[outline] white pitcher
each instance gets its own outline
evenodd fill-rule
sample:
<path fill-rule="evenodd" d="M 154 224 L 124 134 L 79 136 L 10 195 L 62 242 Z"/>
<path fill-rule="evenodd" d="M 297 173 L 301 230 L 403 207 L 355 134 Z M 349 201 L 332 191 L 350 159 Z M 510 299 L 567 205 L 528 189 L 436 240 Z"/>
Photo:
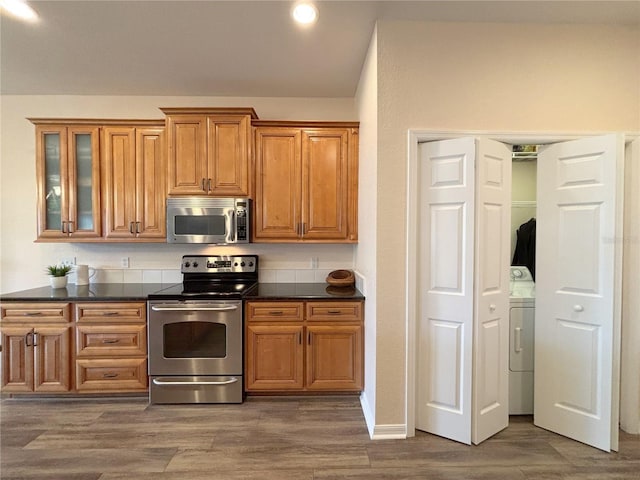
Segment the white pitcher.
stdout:
<path fill-rule="evenodd" d="M 95 275 L 96 271 L 95 269 L 83 264 L 78 264 L 80 265 L 76 265 L 76 285 L 88 285 L 90 279 Z"/>

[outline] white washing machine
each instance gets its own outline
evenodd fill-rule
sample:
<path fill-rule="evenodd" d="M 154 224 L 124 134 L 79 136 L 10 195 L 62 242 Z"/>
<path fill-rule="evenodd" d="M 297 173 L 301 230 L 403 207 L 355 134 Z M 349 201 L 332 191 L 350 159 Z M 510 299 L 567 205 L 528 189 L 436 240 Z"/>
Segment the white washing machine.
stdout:
<path fill-rule="evenodd" d="M 523 266 L 512 266 L 510 273 L 510 344 L 509 367 L 509 415 L 526 415 L 533 414 L 534 383 L 534 334 L 535 312 L 535 284 L 528 268 Z"/>

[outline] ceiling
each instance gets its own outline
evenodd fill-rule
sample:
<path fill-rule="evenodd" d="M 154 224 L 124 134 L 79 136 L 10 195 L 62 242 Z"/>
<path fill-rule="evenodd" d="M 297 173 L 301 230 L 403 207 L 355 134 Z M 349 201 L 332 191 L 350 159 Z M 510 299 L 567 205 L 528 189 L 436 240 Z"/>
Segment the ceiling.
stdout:
<path fill-rule="evenodd" d="M 376 19 L 435 21 L 510 22 L 640 24 L 640 1 L 355 1 L 316 1 L 320 20 L 311 28 L 302 29 L 293 24 L 288 13 L 294 1 L 205 1 L 171 0 L 149 1 L 96 0 L 66 1 L 29 1 L 41 17 L 37 24 L 24 23 L 0 14 L 0 94 L 149 95 L 311 97 L 353 97 Z"/>

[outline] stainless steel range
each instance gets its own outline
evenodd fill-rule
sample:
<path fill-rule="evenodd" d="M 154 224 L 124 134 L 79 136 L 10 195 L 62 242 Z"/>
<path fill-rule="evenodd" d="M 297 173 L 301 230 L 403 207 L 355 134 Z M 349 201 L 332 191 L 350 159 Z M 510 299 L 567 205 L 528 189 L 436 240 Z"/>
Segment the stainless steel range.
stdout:
<path fill-rule="evenodd" d="M 192 255 L 182 257 L 183 282 L 148 296 L 148 336 L 150 389 L 149 389 L 150 404 L 167 403 L 242 403 L 244 395 L 243 386 L 243 317 L 242 296 L 258 284 L 258 256 L 252 255 L 212 256 Z"/>

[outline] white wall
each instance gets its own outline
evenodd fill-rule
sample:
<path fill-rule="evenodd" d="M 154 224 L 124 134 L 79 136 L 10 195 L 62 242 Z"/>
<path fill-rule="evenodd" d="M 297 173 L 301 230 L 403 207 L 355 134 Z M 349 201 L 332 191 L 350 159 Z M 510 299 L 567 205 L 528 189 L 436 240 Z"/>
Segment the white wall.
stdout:
<path fill-rule="evenodd" d="M 445 23 L 382 21 L 378 23 L 378 95 L 377 250 L 376 329 L 380 341 L 376 352 L 377 376 L 376 396 L 375 425 L 401 424 L 405 421 L 406 385 L 400 373 L 405 371 L 406 346 L 405 329 L 406 270 L 404 266 L 406 251 L 406 205 L 407 133 L 409 129 L 442 131 L 547 132 L 640 131 L 640 67 L 638 28 L 601 26 Z"/>
<path fill-rule="evenodd" d="M 360 124 L 359 161 L 359 220 L 358 225 L 359 243 L 356 249 L 355 262 L 356 268 L 365 280 L 365 291 L 363 292 L 367 299 L 365 306 L 365 388 L 362 398 L 363 409 L 370 428 L 375 422 L 377 374 L 376 354 L 377 350 L 376 307 L 377 290 L 376 273 L 377 258 L 376 254 L 377 238 L 377 171 L 378 127 L 377 106 L 377 37 L 374 30 L 356 94 L 356 102 Z"/>
<path fill-rule="evenodd" d="M 34 243 L 36 231 L 35 128 L 26 117 L 162 119 L 163 115 L 158 107 L 205 106 L 223 106 L 254 107 L 260 119 L 268 119 L 353 121 L 358 119 L 354 98 L 279 98 L 84 96 L 2 96 L 0 100 L 0 139 L 0 289 L 3 293 L 46 285 L 45 266 L 65 258 L 76 257 L 77 263 L 86 263 L 101 269 L 101 279 L 133 281 L 145 274 L 145 279 L 162 278 L 171 282 L 176 278 L 175 271 L 179 266 L 181 255 L 190 253 L 247 252 L 261 255 L 261 268 L 282 271 L 279 280 L 301 280 L 324 279 L 327 271 L 339 268 L 353 268 L 355 247 L 351 245 L 251 245 L 239 247 L 219 247 L 152 244 L 100 244 Z M 124 271 L 119 268 L 122 255 L 130 258 L 130 268 Z M 319 257 L 319 271 L 309 271 L 311 257 Z"/>

